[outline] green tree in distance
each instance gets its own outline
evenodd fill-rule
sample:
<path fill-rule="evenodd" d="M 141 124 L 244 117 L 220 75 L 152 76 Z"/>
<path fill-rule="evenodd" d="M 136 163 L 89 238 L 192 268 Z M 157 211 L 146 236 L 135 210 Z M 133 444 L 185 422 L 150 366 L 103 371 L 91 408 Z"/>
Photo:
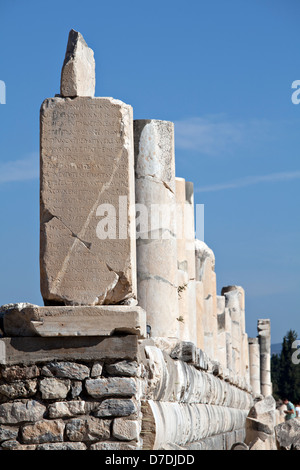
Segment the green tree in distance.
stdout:
<path fill-rule="evenodd" d="M 275 399 L 278 399 L 286 397 L 295 404 L 300 398 L 300 364 L 294 364 L 292 361 L 292 356 L 295 350 L 292 346 L 297 339 L 297 333 L 293 330 L 289 330 L 283 339 L 282 348 L 280 355 L 273 354 L 271 360 L 271 375 L 273 386 L 273 395 Z"/>

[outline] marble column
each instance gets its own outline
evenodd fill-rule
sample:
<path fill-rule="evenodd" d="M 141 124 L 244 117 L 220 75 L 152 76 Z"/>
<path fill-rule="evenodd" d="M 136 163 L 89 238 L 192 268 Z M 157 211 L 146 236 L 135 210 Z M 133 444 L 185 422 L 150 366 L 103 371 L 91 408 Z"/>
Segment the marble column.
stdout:
<path fill-rule="evenodd" d="M 258 334 L 260 349 L 260 368 L 261 388 L 261 392 L 264 397 L 268 396 L 272 394 L 271 371 L 271 334 L 270 319 L 259 319 L 258 322 Z"/>
<path fill-rule="evenodd" d="M 181 340 L 190 341 L 197 345 L 196 291 L 195 266 L 195 232 L 194 207 L 193 184 L 182 178 L 176 178 L 177 223 L 177 245 L 178 267 L 178 288 L 179 316 L 180 320 L 179 325 L 179 334 Z"/>
<path fill-rule="evenodd" d="M 152 120 L 135 120 L 134 125 L 135 167 L 137 247 L 137 268 L 138 302 L 146 310 L 147 316 L 147 323 L 151 329 L 151 336 L 160 337 L 178 337 L 178 285 L 177 260 L 175 176 L 174 135 L 174 126 L 172 122 Z"/>
<path fill-rule="evenodd" d="M 201 290 L 202 292 L 202 299 L 197 298 L 197 312 L 198 334 L 199 338 L 198 343 L 203 340 L 201 338 L 203 336 L 204 350 L 211 359 L 217 360 L 218 354 L 217 337 L 218 333 L 217 310 L 216 279 L 216 275 L 214 271 L 215 263 L 215 259 L 213 251 L 203 242 L 199 240 L 195 240 L 195 247 L 196 275 L 197 292 L 197 296 L 201 296 Z"/>

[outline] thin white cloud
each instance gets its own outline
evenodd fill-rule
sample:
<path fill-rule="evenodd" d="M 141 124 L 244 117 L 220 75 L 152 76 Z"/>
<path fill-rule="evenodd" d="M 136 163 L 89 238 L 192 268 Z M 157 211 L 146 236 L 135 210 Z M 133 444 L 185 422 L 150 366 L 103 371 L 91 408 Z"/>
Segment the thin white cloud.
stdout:
<path fill-rule="evenodd" d="M 296 170 L 291 172 L 285 172 L 273 173 L 265 175 L 251 176 L 234 180 L 230 182 L 211 185 L 195 188 L 195 192 L 207 192 L 220 191 L 230 189 L 235 189 L 253 185 L 261 183 L 272 183 L 289 181 L 294 180 L 300 178 L 300 171 Z"/>
<path fill-rule="evenodd" d="M 4 162 L 0 162 L 0 184 L 3 183 L 13 182 L 20 181 L 31 180 L 35 179 L 39 177 L 39 158 L 37 153 L 34 153 L 23 159 L 12 161 Z"/>
<path fill-rule="evenodd" d="M 253 141 L 257 142 L 266 140 L 273 139 L 275 134 L 272 123 L 264 119 L 256 120 L 255 119 L 242 121 L 232 120 L 223 114 L 200 117 L 194 117 L 175 122 L 175 137 L 176 147 L 185 150 L 195 151 L 212 156 L 222 156 L 231 153 Z"/>

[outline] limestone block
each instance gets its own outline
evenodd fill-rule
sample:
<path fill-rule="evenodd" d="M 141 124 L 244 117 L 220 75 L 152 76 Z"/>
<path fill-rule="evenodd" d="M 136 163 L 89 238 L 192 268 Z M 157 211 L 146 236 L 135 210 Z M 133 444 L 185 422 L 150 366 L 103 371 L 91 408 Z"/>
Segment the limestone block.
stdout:
<path fill-rule="evenodd" d="M 66 336 L 109 336 L 119 333 L 136 334 L 140 337 L 146 338 L 146 314 L 142 307 L 121 305 L 119 306 L 77 306 L 73 307 L 59 306 L 42 307 L 21 303 L 2 307 L 2 311 L 4 331 L 6 336 L 41 336 L 45 337 Z"/>
<path fill-rule="evenodd" d="M 131 209 L 134 204 L 134 174 L 133 119 L 131 106 L 112 98 L 98 98 L 78 97 L 73 99 L 56 97 L 45 100 L 41 108 L 40 118 L 41 130 L 40 142 L 41 164 L 41 188 L 40 193 L 41 205 L 40 256 L 41 278 L 41 292 L 46 305 L 91 305 L 116 304 L 136 298 L 136 264 L 135 219 Z"/>
<path fill-rule="evenodd" d="M 35 395 L 37 388 L 37 379 L 30 380 L 20 381 L 14 383 L 8 384 L 4 384 L 0 385 L 0 394 L 1 395 L 9 399 L 22 398 L 27 398 Z"/>
<path fill-rule="evenodd" d="M 276 438 L 277 446 L 279 450 L 300 450 L 300 419 L 292 419 L 279 424 L 275 428 L 275 434 Z"/>
<path fill-rule="evenodd" d="M 113 437 L 120 440 L 125 441 L 129 441 L 138 440 L 140 431 L 140 426 L 138 421 L 121 418 L 115 418 L 113 422 L 112 433 Z"/>
<path fill-rule="evenodd" d="M 0 405 L 0 424 L 17 424 L 21 422 L 28 421 L 32 421 L 34 422 L 43 419 L 44 415 L 46 411 L 46 407 L 38 402 L 34 400 L 26 400 L 22 401 L 18 401 L 5 403 Z"/>
<path fill-rule="evenodd" d="M 116 377 L 109 377 L 111 378 L 106 378 L 90 379 L 86 380 L 85 384 L 86 388 L 88 394 L 95 398 L 101 398 L 112 395 L 119 396 L 133 396 L 137 391 L 136 383 L 134 379 L 130 378 Z"/>
<path fill-rule="evenodd" d="M 135 120 L 134 125 L 135 168 L 136 208 L 143 216 L 143 224 L 137 217 L 137 261 L 138 283 L 138 298 L 139 304 L 147 313 L 147 323 L 151 328 L 151 337 L 177 337 L 178 321 L 178 305 L 176 220 L 175 178 L 174 135 L 174 126 L 172 122 L 152 120 Z"/>
<path fill-rule="evenodd" d="M 110 375 L 121 376 L 134 377 L 138 377 L 140 374 L 140 368 L 139 364 L 135 361 L 129 361 L 123 360 L 125 361 L 121 361 L 111 364 L 107 364 L 105 368 L 106 372 Z"/>
<path fill-rule="evenodd" d="M 62 442 L 64 438 L 64 434 L 65 424 L 63 420 L 43 420 L 37 422 L 33 424 L 25 424 L 21 429 L 22 441 L 26 444 L 33 444 L 49 442 Z"/>
<path fill-rule="evenodd" d="M 93 415 L 99 417 L 125 417 L 137 412 L 137 407 L 133 400 L 129 399 L 113 399 L 107 399 L 103 400 L 99 406 L 93 411 Z"/>
<path fill-rule="evenodd" d="M 37 445 L 36 450 L 46 450 L 61 451 L 72 450 L 76 451 L 83 450 L 87 450 L 87 446 L 83 443 L 79 442 L 60 442 L 56 443 L 52 443 L 42 444 Z"/>
<path fill-rule="evenodd" d="M 0 364 L 9 365 L 13 365 L 22 363 L 25 365 L 41 361 L 45 362 L 54 360 L 61 361 L 77 360 L 88 361 L 96 361 L 108 359 L 111 360 L 120 360 L 124 359 L 133 361 L 137 360 L 138 352 L 138 338 L 134 335 L 127 335 L 128 336 L 96 337 L 56 337 L 52 338 L 30 337 L 0 338 Z"/>
<path fill-rule="evenodd" d="M 43 399 L 47 400 L 58 399 L 65 399 L 70 389 L 71 383 L 69 379 L 44 378 L 40 381 L 39 388 Z"/>
<path fill-rule="evenodd" d="M 95 68 L 94 53 L 87 45 L 82 35 L 78 32 L 72 29 L 69 34 L 68 43 L 61 75 L 61 96 L 68 97 L 85 96 L 89 96 L 93 97 L 95 93 Z"/>
<path fill-rule="evenodd" d="M 73 362 L 52 362 L 42 367 L 41 373 L 43 376 L 52 377 L 65 378 L 75 380 L 83 380 L 90 376 L 90 368 L 82 364 L 78 364 Z"/>
<path fill-rule="evenodd" d="M 7 440 L 16 439 L 18 435 L 18 428 L 11 427 L 7 426 L 1 426 L 0 429 L 0 442 L 6 441 Z"/>
<path fill-rule="evenodd" d="M 109 439 L 110 435 L 110 420 L 106 420 L 93 417 L 83 417 L 81 418 L 74 418 L 68 421 L 66 425 L 66 430 L 65 430 L 68 440 L 75 442 L 81 441 L 84 442 L 93 442 L 101 440 Z"/>
<path fill-rule="evenodd" d="M 103 441 L 91 445 L 88 450 L 93 450 L 102 451 L 100 450 L 109 451 L 127 451 L 140 449 L 138 443 L 133 442 L 127 443 L 128 442 L 108 441 Z"/>
<path fill-rule="evenodd" d="M 53 403 L 48 406 L 48 410 L 49 418 L 53 419 L 60 418 L 73 417 L 79 415 L 85 414 L 85 402 L 80 400 L 72 401 L 64 401 L 66 402 L 61 401 Z"/>

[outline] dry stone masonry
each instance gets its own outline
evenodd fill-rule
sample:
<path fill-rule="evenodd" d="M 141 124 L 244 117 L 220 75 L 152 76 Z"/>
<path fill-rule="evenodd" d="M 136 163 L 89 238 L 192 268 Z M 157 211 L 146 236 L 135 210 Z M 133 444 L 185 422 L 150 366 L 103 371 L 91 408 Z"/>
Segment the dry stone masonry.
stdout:
<path fill-rule="evenodd" d="M 134 120 L 132 106 L 110 97 L 95 97 L 95 69 L 94 54 L 79 32 L 72 30 L 69 35 L 66 54 L 62 68 L 60 94 L 43 102 L 40 114 L 40 266 L 43 306 L 24 303 L 3 305 L 0 310 L 0 450 L 161 450 L 250 449 L 274 447 L 274 425 L 277 424 L 270 377 L 270 320 L 258 320 L 258 338 L 247 338 L 245 318 L 245 292 L 241 286 L 224 286 L 218 296 L 214 253 L 204 242 L 195 238 L 193 183 L 175 175 L 174 125 L 170 122 L 155 120 Z"/>

